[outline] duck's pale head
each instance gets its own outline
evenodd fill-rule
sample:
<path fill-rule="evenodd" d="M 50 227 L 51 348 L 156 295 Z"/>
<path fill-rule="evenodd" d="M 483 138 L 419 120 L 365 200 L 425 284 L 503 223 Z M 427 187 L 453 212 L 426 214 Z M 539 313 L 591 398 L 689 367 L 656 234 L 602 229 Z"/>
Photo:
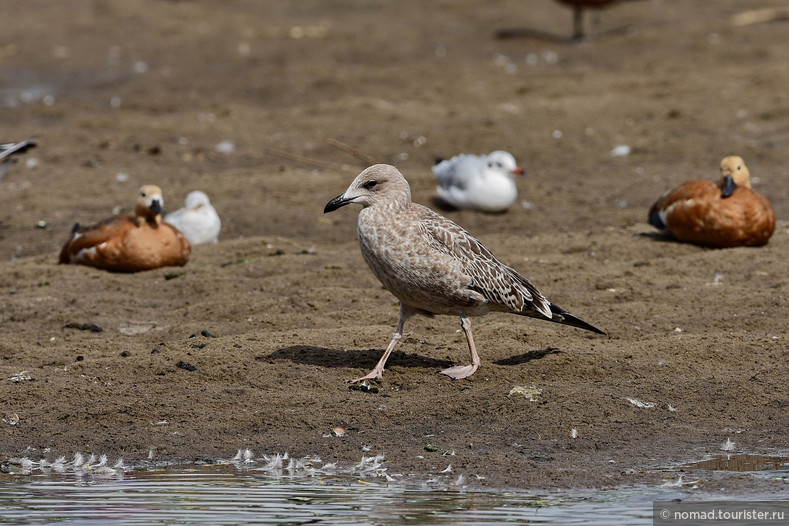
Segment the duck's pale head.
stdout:
<path fill-rule="evenodd" d="M 159 223 L 164 212 L 164 203 L 161 190 L 157 185 L 144 185 L 139 189 L 138 199 L 135 208 L 135 215 L 139 221 L 153 221 Z"/>
<path fill-rule="evenodd" d="M 737 156 L 727 156 L 721 162 L 720 169 L 722 178 L 720 185 L 722 190 L 721 197 L 724 198 L 731 196 L 737 186 L 742 186 L 751 189 L 749 172 L 747 167 L 741 157 Z"/>
<path fill-rule="evenodd" d="M 727 156 L 721 162 L 720 169 L 722 177 L 730 176 L 735 184 L 751 188 L 749 171 L 742 158 L 738 156 Z"/>

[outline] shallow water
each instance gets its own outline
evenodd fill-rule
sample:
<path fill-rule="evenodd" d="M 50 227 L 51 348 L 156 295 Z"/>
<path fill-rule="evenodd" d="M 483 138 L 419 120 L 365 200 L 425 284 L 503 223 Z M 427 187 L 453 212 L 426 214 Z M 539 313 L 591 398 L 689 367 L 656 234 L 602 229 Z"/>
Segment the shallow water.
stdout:
<path fill-rule="evenodd" d="M 347 475 L 317 478 L 285 479 L 256 471 L 220 470 L 215 466 L 197 469 L 174 469 L 132 472 L 108 477 L 65 475 L 20 475 L 10 480 L 0 481 L 0 523 L 37 524 L 63 523 L 72 524 L 306 524 L 461 524 L 478 525 L 508 523 L 531 524 L 651 524 L 653 498 L 670 498 L 676 494 L 666 491 L 657 493 L 645 490 L 628 493 L 614 492 L 567 496 L 443 490 L 366 480 Z"/>
<path fill-rule="evenodd" d="M 453 524 L 476 525 L 515 523 L 520 524 L 651 525 L 653 500 L 687 499 L 690 495 L 681 475 L 662 486 L 585 492 L 539 493 L 470 490 L 467 482 L 450 474 L 414 484 L 388 474 L 379 457 L 364 457 L 358 465 L 345 467 L 322 463 L 319 458 L 289 459 L 285 456 L 253 458 L 250 452 L 240 452 L 234 460 L 202 465 L 158 465 L 154 463 L 130 468 L 120 462 L 110 469 L 105 458 L 76 456 L 70 461 L 6 464 L 15 474 L 0 478 L 0 524 L 214 524 Z M 693 463 L 701 469 L 741 470 L 745 465 L 771 475 L 789 476 L 785 457 L 768 457 L 727 455 L 728 463 Z"/>

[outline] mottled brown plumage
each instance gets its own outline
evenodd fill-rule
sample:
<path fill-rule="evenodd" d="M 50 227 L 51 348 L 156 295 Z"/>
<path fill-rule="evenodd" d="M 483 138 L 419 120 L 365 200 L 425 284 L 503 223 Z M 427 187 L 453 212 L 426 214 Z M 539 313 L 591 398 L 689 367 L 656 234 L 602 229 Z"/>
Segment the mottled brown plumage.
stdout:
<path fill-rule="evenodd" d="M 708 180 L 694 180 L 686 182 L 663 194 L 650 208 L 648 218 L 650 224 L 669 233 L 678 240 L 705 246 L 717 247 L 760 246 L 767 243 L 775 228 L 775 214 L 768 200 L 763 196 L 751 191 L 749 171 L 740 157 L 730 156 L 721 161 L 721 179 L 718 183 Z"/>
<path fill-rule="evenodd" d="M 486 247 L 457 224 L 425 207 L 412 202 L 409 185 L 400 172 L 393 166 L 378 164 L 364 170 L 351 184 L 347 191 L 327 204 L 324 212 L 330 212 L 348 204 L 357 203 L 363 206 L 358 218 L 357 233 L 362 255 L 375 276 L 401 303 L 398 326 L 384 355 L 371 373 L 352 382 L 381 378 L 386 360 L 400 338 L 406 320 L 416 314 L 429 315 L 439 314 L 460 316 L 462 328 L 467 338 L 472 364 L 447 369 L 441 372 L 456 379 L 471 376 L 481 364 L 472 337 L 469 316 L 481 316 L 493 311 L 508 312 L 574 326 L 599 333 L 603 332 L 575 317 L 548 301 L 531 282 L 514 270 L 498 261 Z"/>
<path fill-rule="evenodd" d="M 153 185 L 146 185 L 141 188 L 134 216 L 119 214 L 93 225 L 82 227 L 75 225 L 68 240 L 61 249 L 59 263 L 75 263 L 118 272 L 134 272 L 168 266 L 182 266 L 187 263 L 191 250 L 188 240 L 174 227 L 162 221 L 163 203 L 160 189 Z"/>

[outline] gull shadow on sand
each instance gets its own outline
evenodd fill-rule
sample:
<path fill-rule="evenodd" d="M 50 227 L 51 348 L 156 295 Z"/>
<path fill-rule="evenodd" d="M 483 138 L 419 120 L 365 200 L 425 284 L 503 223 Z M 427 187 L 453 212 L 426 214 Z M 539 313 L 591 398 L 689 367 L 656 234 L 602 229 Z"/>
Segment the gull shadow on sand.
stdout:
<path fill-rule="evenodd" d="M 438 196 L 434 196 L 430 199 L 434 209 L 437 209 L 443 212 L 455 212 L 462 210 L 448 203 Z M 497 211 L 492 212 L 488 211 L 474 210 L 478 213 L 494 216 L 497 215 L 503 215 L 507 213 L 507 210 Z"/>
<path fill-rule="evenodd" d="M 348 350 L 342 350 L 306 345 L 297 345 L 280 349 L 258 359 L 288 360 L 298 364 L 313 365 L 330 368 L 365 368 L 372 369 L 384 353 L 384 349 Z M 387 368 L 393 366 L 423 368 L 447 368 L 453 364 L 449 361 L 425 357 L 417 354 L 411 354 L 400 351 L 393 351 L 387 363 Z"/>
<path fill-rule="evenodd" d="M 571 43 L 573 42 L 572 38 L 539 30 L 526 28 L 506 28 L 497 30 L 494 36 L 497 40 L 520 39 L 530 39 L 547 41 L 557 43 Z"/>
<path fill-rule="evenodd" d="M 524 364 L 530 361 L 543 358 L 548 355 L 561 353 L 562 351 L 557 348 L 551 347 L 539 350 L 534 350 L 514 356 L 503 359 L 493 362 L 497 365 L 511 366 Z"/>
<path fill-rule="evenodd" d="M 434 195 L 431 199 L 431 202 L 434 208 L 440 210 L 444 212 L 450 212 L 459 211 L 459 209 L 446 202 L 442 198 Z"/>
<path fill-rule="evenodd" d="M 536 29 L 526 28 L 503 28 L 496 31 L 494 35 L 495 39 L 500 40 L 520 39 L 527 40 L 536 40 L 550 42 L 558 44 L 581 44 L 605 37 L 627 35 L 631 30 L 631 26 L 621 26 L 619 27 L 611 28 L 601 31 L 595 31 L 594 35 L 577 38 L 570 35 L 561 35 Z"/>

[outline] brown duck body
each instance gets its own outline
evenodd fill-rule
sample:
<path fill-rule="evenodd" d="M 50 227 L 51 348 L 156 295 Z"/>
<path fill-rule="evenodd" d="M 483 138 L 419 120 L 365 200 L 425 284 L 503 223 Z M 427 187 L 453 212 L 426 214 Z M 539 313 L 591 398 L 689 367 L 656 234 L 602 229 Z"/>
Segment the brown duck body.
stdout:
<path fill-rule="evenodd" d="M 744 185 L 738 184 L 727 198 L 722 196 L 722 185 L 709 180 L 693 180 L 684 183 L 664 194 L 652 206 L 649 212 L 649 222 L 655 226 L 665 230 L 678 240 L 695 244 L 714 247 L 760 246 L 767 243 L 775 228 L 775 214 L 768 200 Z"/>
<path fill-rule="evenodd" d="M 165 222 L 145 221 L 140 224 L 133 216 L 122 214 L 110 218 L 97 224 L 84 227 L 77 227 L 61 250 L 59 261 L 63 263 L 75 263 L 118 272 L 133 272 L 153 269 L 166 266 L 182 266 L 187 263 L 191 250 L 189 243 L 180 231 Z"/>
<path fill-rule="evenodd" d="M 93 225 L 82 227 L 75 225 L 69 238 L 62 248 L 59 258 L 59 263 L 75 263 L 118 272 L 133 272 L 153 269 L 166 266 L 182 266 L 187 263 L 191 250 L 190 242 L 178 229 L 162 221 L 162 201 L 160 188 L 147 184 L 140 189 L 140 195 L 135 211 L 135 216 L 124 214 L 117 215 Z"/>

